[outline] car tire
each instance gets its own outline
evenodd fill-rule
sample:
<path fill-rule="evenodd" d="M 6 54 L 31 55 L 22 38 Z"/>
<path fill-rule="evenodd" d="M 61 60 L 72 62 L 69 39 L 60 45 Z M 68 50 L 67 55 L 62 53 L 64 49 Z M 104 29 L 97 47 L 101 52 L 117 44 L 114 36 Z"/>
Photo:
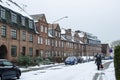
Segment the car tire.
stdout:
<path fill-rule="evenodd" d="M 19 75 L 15 76 L 18 78 L 16 79 L 20 79 L 20 76 Z"/>
<path fill-rule="evenodd" d="M 20 72 L 18 72 L 17 76 L 16 74 L 17 79 L 20 79 Z"/>
<path fill-rule="evenodd" d="M 17 76 L 17 79 L 20 79 L 20 76 Z"/>

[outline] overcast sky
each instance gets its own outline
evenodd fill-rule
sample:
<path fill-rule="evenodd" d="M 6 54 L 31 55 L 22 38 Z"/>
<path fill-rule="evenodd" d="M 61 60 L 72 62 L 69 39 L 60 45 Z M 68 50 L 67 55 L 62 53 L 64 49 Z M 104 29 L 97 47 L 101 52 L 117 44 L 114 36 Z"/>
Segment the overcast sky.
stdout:
<path fill-rule="evenodd" d="M 67 16 L 69 17 L 67 18 L 65 18 L 57 22 L 60 26 L 62 28 L 66 28 L 66 29 L 70 28 L 74 31 L 75 30 L 81 30 L 86 32 L 91 33 L 96 36 L 103 42 L 109 42 L 120 39 L 120 0 L 12 0 L 21 4 L 27 5 L 28 6 L 24 9 L 31 15 L 32 14 L 40 14 L 44 13 L 46 17 L 48 23 L 51 23 L 56 20 L 62 17 Z"/>

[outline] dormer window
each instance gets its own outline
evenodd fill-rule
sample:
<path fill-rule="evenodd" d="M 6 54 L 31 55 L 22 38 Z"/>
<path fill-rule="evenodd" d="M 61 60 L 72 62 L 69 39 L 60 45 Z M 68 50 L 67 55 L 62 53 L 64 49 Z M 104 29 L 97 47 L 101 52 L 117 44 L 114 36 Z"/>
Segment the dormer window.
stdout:
<path fill-rule="evenodd" d="M 5 19 L 5 9 L 1 8 L 1 15 L 0 15 L 2 19 Z"/>
<path fill-rule="evenodd" d="M 13 23 L 17 23 L 17 14 L 13 13 L 11 13 L 11 20 Z"/>
<path fill-rule="evenodd" d="M 25 17 L 21 17 L 21 22 L 22 26 L 25 26 Z"/>
<path fill-rule="evenodd" d="M 29 20 L 29 28 L 32 29 L 33 29 L 33 21 Z"/>

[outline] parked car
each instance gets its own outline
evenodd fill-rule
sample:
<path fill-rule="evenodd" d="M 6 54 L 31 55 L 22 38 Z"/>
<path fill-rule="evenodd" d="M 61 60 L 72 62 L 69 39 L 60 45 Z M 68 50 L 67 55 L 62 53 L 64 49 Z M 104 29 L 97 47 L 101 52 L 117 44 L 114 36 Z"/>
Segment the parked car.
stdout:
<path fill-rule="evenodd" d="M 21 75 L 21 72 L 19 68 L 12 63 L 6 59 L 0 59 L 0 80 L 9 79 L 17 79 L 15 78 L 19 79 Z"/>
<path fill-rule="evenodd" d="M 65 65 L 73 65 L 78 63 L 78 61 L 76 57 L 74 56 L 70 56 L 72 57 L 67 57 L 65 60 Z"/>
<path fill-rule="evenodd" d="M 83 58 L 79 56 L 78 58 L 77 56 L 78 62 L 79 63 L 83 63 L 84 61 L 84 59 Z"/>

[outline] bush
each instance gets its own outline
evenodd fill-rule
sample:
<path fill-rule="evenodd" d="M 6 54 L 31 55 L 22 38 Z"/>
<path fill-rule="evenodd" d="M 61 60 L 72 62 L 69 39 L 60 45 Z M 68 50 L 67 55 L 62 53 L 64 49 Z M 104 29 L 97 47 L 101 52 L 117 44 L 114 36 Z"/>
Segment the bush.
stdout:
<path fill-rule="evenodd" d="M 43 61 L 43 58 L 39 56 L 35 58 L 34 57 L 34 62 L 37 66 L 38 65 Z"/>
<path fill-rule="evenodd" d="M 119 45 L 115 47 L 114 54 L 114 61 L 115 73 L 116 80 L 120 80 L 120 45 Z"/>
<path fill-rule="evenodd" d="M 22 66 L 26 66 L 26 67 L 32 64 L 32 60 L 30 56 L 20 56 L 18 59 L 18 64 Z"/>
<path fill-rule="evenodd" d="M 51 57 L 43 58 L 39 56 L 40 57 L 36 57 L 34 60 L 34 61 L 37 65 L 42 64 L 53 64 L 52 59 Z"/>

